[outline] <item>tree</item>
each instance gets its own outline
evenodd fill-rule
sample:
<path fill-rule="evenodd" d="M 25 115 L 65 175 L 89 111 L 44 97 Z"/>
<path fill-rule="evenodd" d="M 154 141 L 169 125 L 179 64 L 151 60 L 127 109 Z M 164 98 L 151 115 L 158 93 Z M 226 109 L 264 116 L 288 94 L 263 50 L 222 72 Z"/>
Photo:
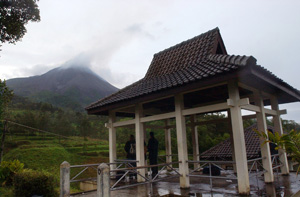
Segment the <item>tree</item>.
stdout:
<path fill-rule="evenodd" d="M 2 133 L 1 139 L 0 156 L 0 164 L 2 160 L 4 146 L 5 136 L 5 131 L 7 127 L 7 122 L 4 123 L 2 122 L 5 116 L 6 111 L 8 103 L 11 101 L 13 94 L 12 90 L 11 90 L 6 86 L 6 82 L 4 81 L 2 82 L 0 78 L 0 134 Z"/>
<path fill-rule="evenodd" d="M 13 91 L 9 89 L 6 85 L 5 79 L 3 82 L 0 78 L 0 120 L 3 120 L 4 118 L 7 107 L 13 96 Z M 0 123 L 1 125 L 1 121 Z"/>
<path fill-rule="evenodd" d="M 7 42 L 10 43 L 14 43 L 22 39 L 27 31 L 25 26 L 29 21 L 36 22 L 40 22 L 40 17 L 39 10 L 37 4 L 37 0 L 0 0 L 0 41 L 3 43 Z"/>

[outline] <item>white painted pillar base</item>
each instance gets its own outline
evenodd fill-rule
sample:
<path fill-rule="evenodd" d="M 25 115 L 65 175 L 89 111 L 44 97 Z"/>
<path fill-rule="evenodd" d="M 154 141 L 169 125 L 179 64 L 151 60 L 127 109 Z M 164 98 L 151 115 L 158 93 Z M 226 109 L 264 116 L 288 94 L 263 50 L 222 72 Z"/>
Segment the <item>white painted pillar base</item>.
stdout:
<path fill-rule="evenodd" d="M 139 120 L 141 119 L 143 115 L 143 111 L 142 104 L 137 104 L 135 107 L 135 123 L 136 149 L 136 153 L 137 167 L 146 165 L 145 164 L 144 145 L 144 124 Z M 145 177 L 145 170 L 144 168 L 142 169 L 138 169 L 138 173 L 142 176 L 137 175 L 137 181 L 139 182 L 143 182 L 146 180 L 142 177 Z"/>
<path fill-rule="evenodd" d="M 249 181 L 248 168 L 246 150 L 244 134 L 243 122 L 242 119 L 241 108 L 237 104 L 240 98 L 239 93 L 238 86 L 236 81 L 230 81 L 228 84 L 229 98 L 233 101 L 235 105 L 230 108 L 230 114 L 232 126 L 232 131 L 234 143 L 235 155 L 237 172 L 238 180 L 238 188 L 239 194 L 245 195 L 249 195 L 250 193 L 250 186 Z"/>
<path fill-rule="evenodd" d="M 265 143 L 266 144 L 262 145 L 263 144 L 265 140 L 263 137 L 260 137 L 261 151 L 261 155 L 263 159 L 262 158 L 263 167 L 266 171 L 264 174 L 264 180 L 266 183 L 270 183 L 274 182 L 274 178 L 272 165 L 272 161 L 271 156 L 269 143 Z M 257 112 L 256 115 L 257 119 L 257 123 L 258 131 L 263 132 L 265 132 L 268 136 L 268 131 L 267 127 L 265 114 L 264 109 L 264 105 L 261 93 L 257 92 L 254 93 L 255 104 L 260 108 L 261 112 Z"/>
<path fill-rule="evenodd" d="M 176 95 L 175 98 L 175 108 L 176 128 L 177 138 L 178 154 L 178 158 L 181 163 L 179 163 L 179 171 L 181 175 L 180 178 L 180 187 L 183 188 L 189 188 L 190 186 L 190 181 L 188 175 L 189 172 L 187 160 L 188 160 L 187 142 L 186 139 L 186 127 L 185 118 L 182 113 L 182 111 L 184 108 L 184 104 L 183 95 Z"/>
<path fill-rule="evenodd" d="M 191 124 L 192 141 L 193 147 L 193 161 L 200 161 L 199 150 L 198 135 L 197 126 L 195 126 L 196 116 L 197 115 L 192 115 L 190 116 Z M 194 163 L 194 170 L 199 169 L 200 171 L 199 167 L 200 169 L 200 163 Z"/>
<path fill-rule="evenodd" d="M 172 158 L 171 154 L 172 156 L 171 140 L 171 130 L 170 128 L 166 128 L 165 131 L 165 145 L 166 157 L 166 161 L 167 163 L 171 163 L 172 162 Z M 170 119 L 169 119 L 165 121 L 165 126 L 170 126 Z M 167 167 L 168 170 L 171 170 L 172 165 L 169 166 L 171 167 Z"/>
<path fill-rule="evenodd" d="M 281 163 L 284 166 L 281 166 L 281 173 L 284 175 L 288 175 L 289 173 L 289 167 L 287 157 L 287 155 L 284 149 L 279 149 L 278 151 L 279 155 L 279 159 Z M 283 135 L 282 123 L 281 122 L 280 115 L 275 115 L 277 116 L 273 116 L 274 130 L 274 132 L 277 132 L 280 136 Z M 279 109 L 278 102 L 277 98 L 273 97 L 272 99 L 271 97 L 271 103 L 272 109 L 277 111 L 278 113 Z"/>
<path fill-rule="evenodd" d="M 117 158 L 116 143 L 116 128 L 113 127 L 113 122 L 115 122 L 115 113 L 110 111 L 109 112 L 108 128 L 109 130 L 109 161 L 110 163 L 114 163 Z M 112 170 L 116 169 L 116 164 L 112 165 L 110 165 L 110 170 Z"/>

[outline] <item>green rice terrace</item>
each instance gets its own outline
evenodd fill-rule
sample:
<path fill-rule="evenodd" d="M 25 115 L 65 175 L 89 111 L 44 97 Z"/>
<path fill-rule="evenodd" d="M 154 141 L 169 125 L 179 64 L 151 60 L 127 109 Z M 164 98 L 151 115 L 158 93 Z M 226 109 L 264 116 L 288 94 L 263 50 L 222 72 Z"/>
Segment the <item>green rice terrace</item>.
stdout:
<path fill-rule="evenodd" d="M 82 137 L 71 137 L 68 139 L 61 139 L 48 135 L 31 134 L 27 135 L 16 134 L 12 136 L 7 136 L 5 144 L 5 150 L 3 160 L 6 161 L 18 160 L 22 163 L 24 163 L 24 168 L 27 168 L 39 171 L 46 171 L 54 175 L 57 182 L 59 181 L 59 166 L 63 161 L 67 161 L 72 164 L 82 164 L 95 163 L 108 162 L 108 141 L 86 138 L 86 140 Z M 95 176 L 95 172 L 89 171 L 84 176 Z M 78 185 L 74 184 L 72 189 L 76 192 L 79 188 Z M 71 171 L 71 175 L 78 173 L 80 169 Z M 118 151 L 122 154 L 124 148 L 120 147 Z"/>
<path fill-rule="evenodd" d="M 54 175 L 57 186 L 57 190 L 58 192 L 58 187 L 60 172 L 60 164 L 64 161 L 68 161 L 71 165 L 80 164 L 92 164 L 105 162 L 109 162 L 109 149 L 108 141 L 106 140 L 78 137 L 68 137 L 68 139 L 63 139 L 56 136 L 40 134 L 38 133 L 15 133 L 15 134 L 6 136 L 3 161 L 9 161 L 18 160 L 24 164 L 24 168 L 39 171 L 45 171 Z M 96 177 L 96 171 L 92 169 L 88 169 L 87 171 L 78 177 L 79 178 Z M 0 192 L 5 195 L 9 196 L 13 196 L 12 187 L 0 187 Z M 125 158 L 124 144 L 118 144 L 118 158 Z M 73 183 L 71 186 L 71 192 L 80 192 L 79 183 Z M 80 168 L 76 168 L 71 170 L 71 178 L 83 169 Z M 164 151 L 160 151 L 160 154 L 164 154 Z"/>

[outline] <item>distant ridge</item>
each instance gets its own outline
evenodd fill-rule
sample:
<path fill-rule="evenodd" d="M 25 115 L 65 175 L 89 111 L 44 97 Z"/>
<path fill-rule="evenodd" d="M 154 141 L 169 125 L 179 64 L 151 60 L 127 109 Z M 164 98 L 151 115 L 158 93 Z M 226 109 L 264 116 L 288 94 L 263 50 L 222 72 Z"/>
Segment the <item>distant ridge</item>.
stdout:
<path fill-rule="evenodd" d="M 100 76 L 87 67 L 76 65 L 72 66 L 68 65 L 55 68 L 42 75 L 23 78 L 16 78 L 7 80 L 7 84 L 9 88 L 13 89 L 14 93 L 17 95 L 29 98 L 34 101 L 39 102 L 46 102 L 58 107 L 69 108 L 78 111 L 83 111 L 85 106 L 94 101 L 109 95 L 117 91 L 118 89 L 109 83 Z"/>

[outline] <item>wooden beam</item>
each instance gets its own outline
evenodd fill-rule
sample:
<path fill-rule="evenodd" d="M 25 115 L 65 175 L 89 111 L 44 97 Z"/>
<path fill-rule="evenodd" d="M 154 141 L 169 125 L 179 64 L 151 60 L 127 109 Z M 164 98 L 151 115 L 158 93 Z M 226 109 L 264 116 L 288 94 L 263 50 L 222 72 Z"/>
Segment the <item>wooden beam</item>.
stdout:
<path fill-rule="evenodd" d="M 161 120 L 172 118 L 176 117 L 175 116 L 175 112 L 169 112 L 171 113 L 167 113 L 155 115 L 141 118 L 141 122 L 143 122 L 143 123 L 152 121 Z"/>
<path fill-rule="evenodd" d="M 281 110 L 279 110 L 279 114 L 277 115 L 282 115 L 287 114 L 287 110 L 285 109 Z"/>
<path fill-rule="evenodd" d="M 183 110 L 182 113 L 184 116 L 196 114 L 198 114 L 212 112 L 222 111 L 228 109 L 229 107 L 227 103 L 228 102 L 223 102 L 225 103 L 222 103 L 211 105 L 200 107 L 199 107 L 188 109 Z"/>
<path fill-rule="evenodd" d="M 134 125 L 135 123 L 135 119 L 130 119 L 132 120 L 121 121 L 112 123 L 113 128 L 114 127 L 118 127 L 130 125 Z"/>
<path fill-rule="evenodd" d="M 249 104 L 247 105 L 240 106 L 242 107 L 240 108 L 247 110 L 255 112 L 260 112 L 261 111 L 259 107 L 255 105 Z"/>
<path fill-rule="evenodd" d="M 276 110 L 273 110 L 265 108 L 264 109 L 265 114 L 268 114 L 274 116 L 278 115 L 278 114 Z"/>

